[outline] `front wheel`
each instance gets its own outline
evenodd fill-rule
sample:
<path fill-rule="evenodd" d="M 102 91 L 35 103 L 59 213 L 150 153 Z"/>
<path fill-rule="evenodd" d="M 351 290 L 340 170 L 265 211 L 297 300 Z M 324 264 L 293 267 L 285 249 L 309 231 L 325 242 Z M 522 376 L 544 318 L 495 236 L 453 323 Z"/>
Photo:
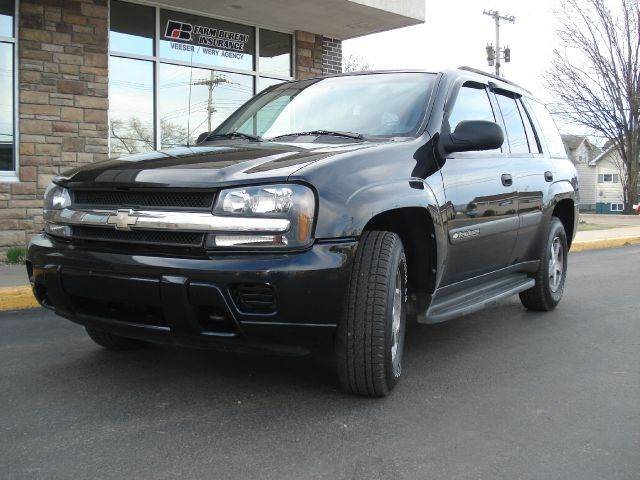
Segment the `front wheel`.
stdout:
<path fill-rule="evenodd" d="M 369 231 L 362 235 L 356 254 L 346 297 L 346 304 L 336 337 L 336 356 L 338 373 L 342 387 L 350 393 L 373 397 L 386 396 L 393 388 L 401 375 L 406 323 L 407 266 L 401 239 L 396 233 L 384 231 Z"/>
<path fill-rule="evenodd" d="M 565 230 L 561 221 L 554 216 L 550 223 L 547 237 L 540 256 L 540 264 L 535 276 L 535 287 L 520 293 L 520 298 L 523 305 L 528 309 L 536 311 L 549 311 L 554 309 L 562 298 L 566 276 L 567 268 L 568 244 Z"/>

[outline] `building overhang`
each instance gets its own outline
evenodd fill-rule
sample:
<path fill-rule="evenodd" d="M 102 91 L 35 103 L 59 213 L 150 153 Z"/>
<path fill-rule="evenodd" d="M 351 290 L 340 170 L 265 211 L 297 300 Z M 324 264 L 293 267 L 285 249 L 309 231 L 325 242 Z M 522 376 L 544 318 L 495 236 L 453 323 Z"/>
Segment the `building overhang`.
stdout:
<path fill-rule="evenodd" d="M 425 0 L 252 0 L 163 0 L 161 4 L 178 9 L 194 11 L 238 22 L 289 31 L 301 30 L 342 40 L 421 23 L 425 21 Z"/>

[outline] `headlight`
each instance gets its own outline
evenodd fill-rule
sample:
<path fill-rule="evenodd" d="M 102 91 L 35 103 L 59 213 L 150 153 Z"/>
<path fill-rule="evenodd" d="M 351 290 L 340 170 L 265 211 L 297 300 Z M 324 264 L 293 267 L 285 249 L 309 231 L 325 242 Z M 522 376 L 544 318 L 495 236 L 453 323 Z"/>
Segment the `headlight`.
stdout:
<path fill-rule="evenodd" d="M 70 194 L 68 190 L 52 182 L 45 191 L 44 200 L 45 218 L 47 210 L 60 210 L 70 206 L 71 202 Z M 44 231 L 50 235 L 67 238 L 71 236 L 71 228 L 68 226 L 50 222 L 45 222 Z"/>
<path fill-rule="evenodd" d="M 207 235 L 207 248 L 251 249 L 256 248 L 298 248 L 308 246 L 312 241 L 312 234 L 315 209 L 315 197 L 311 188 L 298 184 L 279 184 L 221 190 L 213 210 L 214 215 L 238 217 L 245 219 L 248 227 L 236 232 L 214 233 Z M 264 219 L 279 219 L 288 220 L 290 226 L 285 232 L 275 229 L 271 233 L 263 228 L 252 228 L 252 219 Z"/>
<path fill-rule="evenodd" d="M 68 190 L 56 184 L 52 183 L 45 189 L 44 198 L 44 209 L 62 209 L 68 207 L 71 203 L 71 199 Z"/>

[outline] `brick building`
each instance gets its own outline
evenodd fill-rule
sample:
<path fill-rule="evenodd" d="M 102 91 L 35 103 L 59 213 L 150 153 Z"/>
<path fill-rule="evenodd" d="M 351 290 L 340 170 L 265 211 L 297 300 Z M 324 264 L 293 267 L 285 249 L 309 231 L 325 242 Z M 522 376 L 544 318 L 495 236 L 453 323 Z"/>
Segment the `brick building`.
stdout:
<path fill-rule="evenodd" d="M 280 82 L 341 72 L 341 40 L 418 23 L 424 20 L 424 2 L 417 0 L 301 0 L 297 2 L 238 0 L 164 0 L 161 6 L 149 1 L 93 0 L 0 0 L 0 256 L 11 246 L 24 246 L 32 233 L 42 229 L 41 195 L 53 176 L 70 168 L 120 155 L 186 144 L 208 129 L 213 129 L 234 110 L 261 89 Z"/>

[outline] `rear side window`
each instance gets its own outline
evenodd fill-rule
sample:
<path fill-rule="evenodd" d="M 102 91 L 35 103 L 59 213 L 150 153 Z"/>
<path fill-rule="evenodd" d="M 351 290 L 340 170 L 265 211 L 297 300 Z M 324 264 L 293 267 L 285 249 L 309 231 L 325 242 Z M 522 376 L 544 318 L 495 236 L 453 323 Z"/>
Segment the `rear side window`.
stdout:
<path fill-rule="evenodd" d="M 517 102 L 520 113 L 523 120 L 527 136 L 529 147 L 530 153 L 540 153 L 542 152 L 537 135 L 529 114 L 526 108 L 521 99 L 518 99 Z"/>
<path fill-rule="evenodd" d="M 546 142 L 550 157 L 566 158 L 566 152 L 561 138 L 556 125 L 550 114 L 544 105 L 534 100 L 527 100 L 527 103 L 531 108 L 541 130 Z"/>
<path fill-rule="evenodd" d="M 496 98 L 504 120 L 510 147 L 511 153 L 516 154 L 525 153 L 529 153 L 529 146 L 525 129 L 515 98 L 501 93 L 496 93 Z"/>
<path fill-rule="evenodd" d="M 460 89 L 449 117 L 449 126 L 452 133 L 458 124 L 463 121 L 474 120 L 483 120 L 495 122 L 495 118 L 487 92 L 484 86 L 473 84 L 465 84 Z"/>

